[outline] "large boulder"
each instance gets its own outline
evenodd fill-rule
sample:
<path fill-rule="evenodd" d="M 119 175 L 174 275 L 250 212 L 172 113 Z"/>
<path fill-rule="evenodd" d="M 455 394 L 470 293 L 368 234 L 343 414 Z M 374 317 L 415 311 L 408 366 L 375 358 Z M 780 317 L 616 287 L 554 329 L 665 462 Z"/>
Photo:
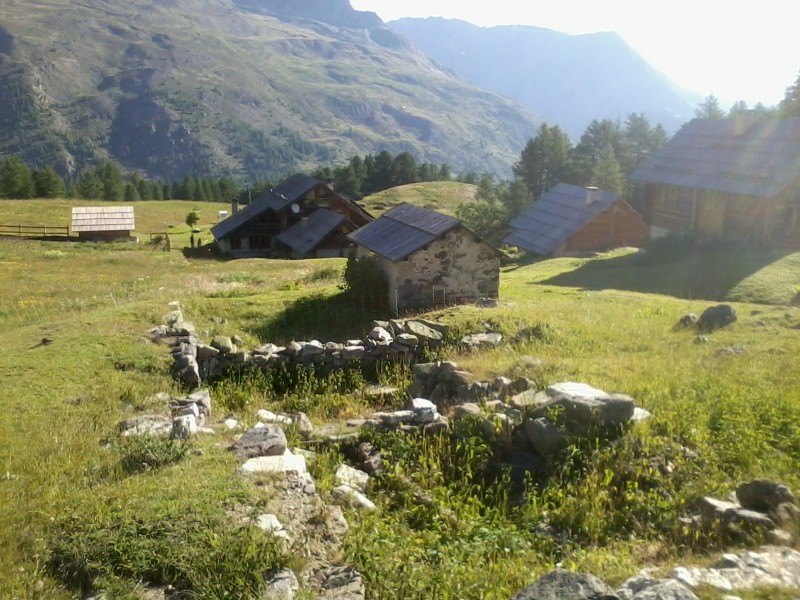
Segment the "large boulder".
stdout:
<path fill-rule="evenodd" d="M 279 456 L 283 455 L 287 448 L 287 439 L 282 428 L 277 426 L 267 425 L 268 426 L 256 427 L 246 432 L 231 448 L 238 457 L 244 459 L 267 456 Z"/>
<path fill-rule="evenodd" d="M 755 480 L 740 485 L 736 491 L 736 495 L 739 502 L 743 508 L 755 511 L 771 514 L 775 513 L 779 506 L 784 503 L 795 504 L 796 500 L 795 496 L 787 486 L 767 480 Z"/>
<path fill-rule="evenodd" d="M 561 569 L 557 569 L 547 574 L 514 596 L 511 600 L 611 600 L 617 598 L 606 584 L 591 574 L 573 573 Z"/>
<path fill-rule="evenodd" d="M 727 304 L 720 304 L 706 309 L 701 315 L 698 324 L 699 331 L 710 332 L 725 327 L 737 321 L 737 315 L 733 307 Z"/>

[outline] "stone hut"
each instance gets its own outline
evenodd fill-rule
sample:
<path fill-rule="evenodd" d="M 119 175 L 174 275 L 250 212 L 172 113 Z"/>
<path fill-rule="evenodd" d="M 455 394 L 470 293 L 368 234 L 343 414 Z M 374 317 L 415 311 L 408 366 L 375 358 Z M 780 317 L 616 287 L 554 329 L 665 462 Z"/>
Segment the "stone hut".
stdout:
<path fill-rule="evenodd" d="M 462 225 L 457 218 L 410 204 L 404 203 L 388 211 L 378 219 L 347 236 L 357 246 L 358 256 L 375 255 L 386 274 L 389 285 L 389 304 L 397 313 L 409 309 L 475 302 L 481 298 L 498 298 L 500 255 L 498 251 Z"/>

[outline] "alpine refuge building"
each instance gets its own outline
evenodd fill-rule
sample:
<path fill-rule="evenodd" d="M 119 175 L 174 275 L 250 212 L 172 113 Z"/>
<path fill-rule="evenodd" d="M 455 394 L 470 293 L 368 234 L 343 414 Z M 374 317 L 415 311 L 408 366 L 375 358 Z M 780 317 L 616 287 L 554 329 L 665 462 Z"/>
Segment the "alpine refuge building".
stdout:
<path fill-rule="evenodd" d="M 647 237 L 647 226 L 638 212 L 616 194 L 593 187 L 582 187 L 564 183 L 559 183 L 539 198 L 528 208 L 510 222 L 511 233 L 503 240 L 504 244 L 517 247 L 527 252 L 549 257 L 586 254 L 626 246 L 642 247 Z"/>
<path fill-rule="evenodd" d="M 72 207 L 71 232 L 78 235 L 79 239 L 90 241 L 130 241 L 134 240 L 133 232 L 135 228 L 134 206 L 94 206 L 92 207 Z"/>
<path fill-rule="evenodd" d="M 751 114 L 741 114 L 722 119 L 694 119 L 683 127 L 668 143 L 636 169 L 632 177 L 637 187 L 636 194 L 653 238 L 672 233 L 690 233 L 700 238 L 727 238 L 748 240 L 763 245 L 800 246 L 800 232 L 798 228 L 798 210 L 800 206 L 800 118 L 778 119 L 764 118 Z"/>
<path fill-rule="evenodd" d="M 483 298 L 498 298 L 500 256 L 498 251 L 462 225 L 457 218 L 407 203 L 403 203 L 386 212 L 380 218 L 347 236 L 357 246 L 359 256 L 375 255 L 388 280 L 389 306 L 397 313 L 409 309 L 479 301 Z"/>
<path fill-rule="evenodd" d="M 264 193 L 240 210 L 233 204 L 232 214 L 213 227 L 211 231 L 220 250 L 236 258 L 315 258 L 347 256 L 352 246 L 346 235 L 372 221 L 373 217 L 351 199 L 334 191 L 332 182 L 323 182 L 304 175 L 295 175 L 280 185 Z"/>

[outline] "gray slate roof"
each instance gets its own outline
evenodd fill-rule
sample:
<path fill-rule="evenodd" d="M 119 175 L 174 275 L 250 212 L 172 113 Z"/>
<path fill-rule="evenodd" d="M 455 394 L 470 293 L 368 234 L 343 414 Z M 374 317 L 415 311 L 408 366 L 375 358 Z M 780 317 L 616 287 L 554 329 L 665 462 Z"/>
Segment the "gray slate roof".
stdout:
<path fill-rule="evenodd" d="M 410 204 L 404 203 L 384 213 L 381 217 L 359 229 L 348 236 L 351 241 L 394 262 L 401 260 L 429 244 L 449 231 L 460 226 L 461 222 L 454 217 Z"/>
<path fill-rule="evenodd" d="M 503 243 L 545 256 L 551 253 L 580 229 L 611 206 L 620 197 L 615 194 L 601 190 L 594 190 L 594 201 L 587 203 L 587 188 L 564 183 L 559 183 L 543 195 L 528 208 L 510 222 L 510 226 L 513 230 L 503 241 Z"/>
<path fill-rule="evenodd" d="M 768 198 L 778 195 L 800 176 L 800 118 L 784 119 L 770 119 L 744 115 L 737 118 L 715 119 L 695 119 L 687 124 L 661 149 L 641 165 L 632 176 L 632 180 L 716 191 L 740 195 Z"/>
<path fill-rule="evenodd" d="M 76 232 L 128 231 L 133 231 L 135 227 L 134 206 L 110 206 L 108 207 L 74 207 L 72 210 L 71 231 Z"/>
<path fill-rule="evenodd" d="M 224 239 L 248 221 L 259 216 L 269 210 L 278 213 L 285 209 L 292 203 L 303 197 L 316 186 L 320 183 L 318 180 L 298 173 L 285 182 L 261 195 L 237 212 L 211 228 L 211 232 L 216 240 Z"/>
<path fill-rule="evenodd" d="M 301 220 L 282 232 L 277 236 L 278 240 L 296 252 L 305 255 L 313 249 L 339 226 L 346 218 L 342 215 L 323 208 L 318 208 L 309 215 L 306 220 Z"/>

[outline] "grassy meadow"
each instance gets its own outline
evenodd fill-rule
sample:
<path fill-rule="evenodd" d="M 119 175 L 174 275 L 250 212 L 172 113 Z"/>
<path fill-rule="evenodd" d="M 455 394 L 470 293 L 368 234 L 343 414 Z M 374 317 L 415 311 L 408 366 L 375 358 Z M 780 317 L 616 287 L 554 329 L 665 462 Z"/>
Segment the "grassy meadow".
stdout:
<path fill-rule="evenodd" d="M 361 203 L 371 214 L 377 217 L 388 210 L 402 203 L 407 202 L 454 216 L 458 207 L 462 204 L 474 199 L 478 188 L 474 185 L 457 182 L 424 182 L 404 185 L 388 189 L 365 197 Z"/>
<path fill-rule="evenodd" d="M 454 345 L 439 354 L 484 378 L 524 375 L 542 385 L 565 380 L 582 381 L 606 390 L 630 394 L 655 417 L 615 445 L 578 447 L 547 485 L 534 486 L 523 506 L 511 506 L 502 481 L 491 478 L 491 455 L 503 438 L 489 440 L 469 423 L 460 435 L 418 439 L 387 434 L 372 439 L 389 461 L 388 474 L 372 482 L 367 494 L 380 506 L 376 513 L 347 515 L 352 527 L 341 558 L 364 574 L 370 599 L 507 598 L 558 563 L 618 582 L 643 567 L 708 562 L 721 540 L 689 534 L 676 521 L 693 499 L 709 493 L 724 498 L 744 479 L 771 477 L 800 491 L 800 370 L 800 311 L 793 306 L 800 280 L 799 254 L 712 253 L 647 262 L 622 249 L 593 259 L 562 259 L 503 266 L 498 308 L 452 307 L 427 315 L 450 323 L 456 333 L 492 328 L 506 334 L 509 343 L 495 350 L 463 355 Z M 236 477 L 234 456 L 225 450 L 233 433 L 198 438 L 187 447 L 119 442 L 115 425 L 124 418 L 166 409 L 151 397 L 158 392 L 181 393 L 170 378 L 167 348 L 143 342 L 149 328 L 162 323 L 170 301 L 178 300 L 204 340 L 215 334 L 239 334 L 249 347 L 267 341 L 361 337 L 377 315 L 337 302 L 344 261 L 227 260 L 181 252 L 184 243 L 173 244 L 171 253 L 147 244 L 101 244 L 0 238 L 0 373 L 3 395 L 0 437 L 0 597 L 72 599 L 99 587 L 115 598 L 140 598 L 146 582 L 174 583 L 192 598 L 256 598 L 261 572 L 276 565 L 303 566 L 299 553 L 285 552 L 267 535 L 232 521 L 227 515 L 266 506 L 270 492 Z M 317 426 L 374 411 L 357 392 L 313 382 L 297 392 L 278 396 L 264 381 L 242 379 L 214 387 L 215 425 L 229 413 L 251 424 L 255 409 L 306 410 Z M 137 202 L 137 229 L 188 232 L 183 220 L 188 211 L 199 207 L 205 232 L 221 205 L 189 202 Z M 698 343 L 695 332 L 672 330 L 681 314 L 700 311 L 725 298 L 738 310 L 738 322 Z M 68 221 L 68 201 L 0 202 L 0 222 L 40 223 L 40 215 Z M 310 467 L 323 497 L 329 493 L 339 454 L 334 448 L 321 451 Z M 743 599 L 795 597 L 780 589 L 739 594 Z M 542 522 L 569 534 L 560 543 L 536 532 Z M 421 506 L 408 480 L 433 501 Z M 403 373 L 386 373 L 386 380 L 403 380 Z M 656 467 L 666 461 L 672 466 L 669 475 Z"/>

